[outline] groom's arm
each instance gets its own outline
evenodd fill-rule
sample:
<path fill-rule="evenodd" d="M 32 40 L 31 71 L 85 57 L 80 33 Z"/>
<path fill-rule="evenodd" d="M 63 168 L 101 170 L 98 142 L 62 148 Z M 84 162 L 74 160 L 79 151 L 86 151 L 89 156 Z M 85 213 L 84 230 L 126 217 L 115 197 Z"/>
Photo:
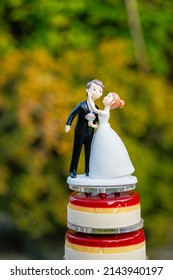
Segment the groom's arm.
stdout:
<path fill-rule="evenodd" d="M 74 118 L 79 114 L 81 107 L 81 103 L 79 103 L 71 112 L 68 117 L 66 122 L 65 131 L 67 133 L 69 132 L 71 128 L 70 128 Z"/>

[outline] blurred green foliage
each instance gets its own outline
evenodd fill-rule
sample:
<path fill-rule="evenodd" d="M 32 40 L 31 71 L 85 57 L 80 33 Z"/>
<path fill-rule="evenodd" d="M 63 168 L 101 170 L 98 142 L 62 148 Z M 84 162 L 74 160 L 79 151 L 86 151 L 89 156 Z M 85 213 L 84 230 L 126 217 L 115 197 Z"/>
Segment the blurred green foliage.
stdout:
<path fill-rule="evenodd" d="M 136 169 L 135 174 L 138 178 L 137 190 L 141 196 L 142 216 L 145 221 L 145 228 L 149 248 L 160 245 L 167 241 L 173 213 L 172 193 L 173 117 L 173 87 L 172 83 L 173 71 L 173 51 L 172 42 L 173 30 L 171 25 L 172 17 L 173 2 L 160 0 L 144 1 L 138 1 L 139 12 L 143 29 L 149 61 L 150 73 L 144 73 L 138 69 L 135 59 L 133 46 L 130 34 L 124 1 L 104 0 L 100 1 L 82 0 L 49 0 L 30 1 L 24 0 L 2 0 L 0 7 L 1 28 L 0 33 L 1 38 L 0 45 L 0 134 L 0 210 L 8 213 L 12 218 L 17 226 L 31 236 L 37 238 L 56 231 L 57 227 L 66 227 L 66 207 L 68 199 L 68 187 L 66 183 L 72 147 L 73 132 L 67 135 L 63 131 L 68 114 L 77 103 L 85 99 L 85 83 L 96 77 L 105 83 L 105 93 L 112 91 L 118 92 L 127 105 L 121 110 L 115 110 L 111 112 L 111 125 L 125 142 L 133 163 Z M 78 171 L 83 173 L 82 159 Z M 102 107 L 101 100 L 98 107 Z"/>

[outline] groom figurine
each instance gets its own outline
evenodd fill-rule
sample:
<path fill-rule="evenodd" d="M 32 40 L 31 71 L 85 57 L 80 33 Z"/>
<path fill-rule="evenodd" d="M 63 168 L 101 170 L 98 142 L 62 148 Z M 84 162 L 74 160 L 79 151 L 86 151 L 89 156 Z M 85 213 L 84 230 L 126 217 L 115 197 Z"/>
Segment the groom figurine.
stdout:
<path fill-rule="evenodd" d="M 89 118 L 93 116 L 93 121 L 95 124 L 98 120 L 98 115 L 95 113 L 93 111 L 89 105 L 88 99 L 78 104 L 69 115 L 67 120 L 66 123 L 65 132 L 67 133 L 70 131 L 72 122 L 74 118 L 78 115 L 78 118 L 77 123 L 74 130 L 75 131 L 72 156 L 70 168 L 70 175 L 72 178 L 76 178 L 77 174 L 77 169 L 80 155 L 82 147 L 84 144 L 85 158 L 85 175 L 89 177 L 89 160 L 90 156 L 91 144 L 94 133 L 94 128 L 90 127 L 88 123 L 90 119 Z M 87 83 L 86 88 L 87 96 L 90 95 L 93 101 L 94 101 L 102 96 L 103 92 L 104 86 L 102 82 L 96 79 Z"/>

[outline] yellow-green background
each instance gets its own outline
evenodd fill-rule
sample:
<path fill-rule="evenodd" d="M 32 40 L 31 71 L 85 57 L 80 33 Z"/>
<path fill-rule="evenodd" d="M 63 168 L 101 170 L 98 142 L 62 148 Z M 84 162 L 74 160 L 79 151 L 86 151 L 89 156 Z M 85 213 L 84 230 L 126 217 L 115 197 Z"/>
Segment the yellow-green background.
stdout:
<path fill-rule="evenodd" d="M 147 253 L 150 259 L 173 258 L 173 189 L 173 168 L 172 164 L 173 150 L 173 22 L 172 18 L 173 0 L 138 0 L 137 7 L 133 6 L 131 12 L 138 12 L 141 28 L 138 33 L 128 20 L 129 14 L 126 9 L 127 1 L 117 0 L 34 0 L 1 0 L 0 9 L 0 169 L 0 255 L 1 259 L 10 257 L 19 258 L 57 258 L 58 249 L 61 256 L 63 249 L 64 236 L 66 229 L 66 208 L 69 192 L 66 182 L 70 161 L 73 138 L 73 130 L 68 135 L 63 132 L 68 114 L 77 103 L 85 99 L 85 84 L 93 78 L 101 79 L 105 86 L 105 94 L 111 91 L 117 92 L 125 102 L 125 107 L 121 110 L 111 111 L 111 126 L 123 139 L 135 167 L 135 175 L 138 179 L 137 190 L 141 198 L 142 213 L 145 223 L 145 230 L 147 242 Z M 140 36 L 135 41 L 131 31 L 143 37 L 145 49 L 141 47 Z M 79 167 L 79 172 L 83 172 L 83 155 Z M 102 107 L 101 100 L 97 104 Z M 135 54 L 138 49 L 138 58 Z"/>

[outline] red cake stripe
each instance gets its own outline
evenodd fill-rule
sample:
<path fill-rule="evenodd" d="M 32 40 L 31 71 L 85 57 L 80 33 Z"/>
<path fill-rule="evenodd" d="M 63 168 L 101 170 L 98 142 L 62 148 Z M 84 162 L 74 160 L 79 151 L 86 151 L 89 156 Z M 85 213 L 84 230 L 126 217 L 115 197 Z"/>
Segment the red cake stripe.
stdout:
<path fill-rule="evenodd" d="M 140 203 L 140 199 L 138 193 L 133 191 L 127 191 L 129 192 L 118 193 L 114 193 L 106 195 L 107 194 L 90 194 L 73 192 L 70 196 L 69 198 L 69 202 L 73 205 L 84 207 L 99 208 L 116 208 L 132 206 Z"/>
<path fill-rule="evenodd" d="M 127 233 L 119 234 L 106 234 L 102 235 L 88 234 L 76 232 L 72 230 L 68 230 L 66 233 L 66 241 L 70 243 L 83 246 L 96 247 L 110 247 L 108 248 L 115 247 L 121 247 L 139 244 L 145 241 L 145 235 L 143 229 L 140 229 L 135 231 Z"/>

